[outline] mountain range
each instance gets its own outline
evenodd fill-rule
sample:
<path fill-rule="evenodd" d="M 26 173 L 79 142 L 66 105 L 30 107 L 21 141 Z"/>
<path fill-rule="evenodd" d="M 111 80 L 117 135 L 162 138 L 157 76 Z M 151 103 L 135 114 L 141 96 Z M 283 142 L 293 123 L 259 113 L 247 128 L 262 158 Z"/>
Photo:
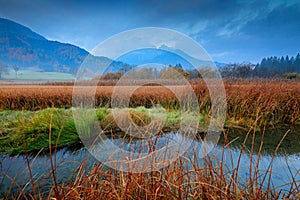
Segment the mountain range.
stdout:
<path fill-rule="evenodd" d="M 42 72 L 61 72 L 75 74 L 87 56 L 89 56 L 89 60 L 102 66 L 110 66 L 110 71 L 114 72 L 121 71 L 134 65 L 138 65 L 146 63 L 160 63 L 166 65 L 170 65 L 181 64 L 185 70 L 189 70 L 192 66 L 185 60 L 180 57 L 184 53 L 179 50 L 175 50 L 176 54 L 168 52 L 168 47 L 163 45 L 160 49 L 149 49 L 134 51 L 129 54 L 121 56 L 116 62 L 107 57 L 95 56 L 91 55 L 88 51 L 74 45 L 55 41 L 51 41 L 40 35 L 34 32 L 30 29 L 22 25 L 7 19 L 0 18 L 0 61 L 5 63 L 11 66 L 15 65 L 19 66 L 21 70 L 26 70 Z M 209 65 L 209 61 L 198 61 L 198 63 Z M 216 66 L 224 64 L 215 62 Z M 91 64 L 91 71 L 93 71 L 93 64 Z M 190 60 L 195 58 L 189 57 Z M 184 55 L 185 57 L 189 55 Z"/>
<path fill-rule="evenodd" d="M 25 70 L 54 72 L 75 73 L 78 68 L 87 56 L 91 56 L 98 62 L 110 64 L 111 63 L 118 68 L 124 63 L 119 62 L 115 62 L 109 58 L 92 56 L 88 51 L 74 45 L 60 42 L 47 40 L 46 38 L 34 32 L 30 29 L 22 25 L 7 19 L 0 18 L 0 60 L 8 65 L 16 65 Z"/>

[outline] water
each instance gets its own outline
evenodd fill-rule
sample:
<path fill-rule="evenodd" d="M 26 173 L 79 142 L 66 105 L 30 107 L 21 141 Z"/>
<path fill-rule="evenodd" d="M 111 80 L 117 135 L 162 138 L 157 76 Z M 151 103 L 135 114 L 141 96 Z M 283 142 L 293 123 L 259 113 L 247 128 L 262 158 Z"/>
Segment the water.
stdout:
<path fill-rule="evenodd" d="M 300 131 L 292 130 L 286 137 L 282 143 L 275 157 L 273 156 L 277 145 L 286 131 L 284 128 L 283 130 L 271 131 L 266 132 L 263 139 L 264 143 L 259 162 L 259 173 L 261 181 L 266 171 L 272 167 L 272 187 L 283 190 L 289 190 L 291 186 L 286 184 L 295 180 L 300 181 Z M 245 147 L 241 154 L 241 143 L 244 141 L 246 133 L 235 131 L 229 133 L 227 140 L 230 141 L 236 140 L 228 147 L 224 148 L 224 137 L 220 138 L 219 143 L 209 155 L 215 165 L 222 161 L 225 172 L 231 175 L 232 171 L 237 165 L 239 156 L 240 158 L 239 174 L 242 185 L 244 180 L 247 180 L 251 172 L 249 171 L 250 161 L 251 157 L 254 166 L 258 160 L 258 152 L 260 144 L 261 135 L 257 134 L 253 148 L 253 152 L 251 155 L 251 144 L 252 136 L 251 134 L 245 144 Z M 11 157 L 7 155 L 0 156 L 0 197 L 5 195 L 8 192 L 18 191 L 18 187 L 23 188 L 25 192 L 31 191 L 30 178 L 25 155 Z M 87 171 L 95 164 L 99 162 L 90 155 L 86 148 L 80 147 L 71 147 L 58 150 L 55 155 L 56 165 L 57 182 L 60 184 L 70 181 L 79 165 L 82 161 L 87 161 L 86 169 Z M 49 188 L 53 183 L 51 171 L 50 157 L 48 153 L 41 153 L 38 155 L 29 155 L 29 162 L 31 165 L 31 169 L 36 185 L 46 193 L 49 192 Z M 125 149 L 129 149 L 144 143 L 141 143 L 141 140 L 132 140 L 130 146 L 128 140 L 116 134 L 116 137 L 107 139 Z M 163 146 L 171 140 L 175 138 L 177 139 L 183 136 L 178 133 L 166 133 L 157 140 L 155 144 L 157 149 Z M 201 141 L 189 138 L 199 151 L 201 145 Z M 194 153 L 188 151 L 185 155 L 188 157 Z M 200 160 L 200 165 L 203 165 L 203 160 Z M 147 148 L 142 150 L 147 152 Z M 266 177 L 266 186 L 268 177 Z"/>

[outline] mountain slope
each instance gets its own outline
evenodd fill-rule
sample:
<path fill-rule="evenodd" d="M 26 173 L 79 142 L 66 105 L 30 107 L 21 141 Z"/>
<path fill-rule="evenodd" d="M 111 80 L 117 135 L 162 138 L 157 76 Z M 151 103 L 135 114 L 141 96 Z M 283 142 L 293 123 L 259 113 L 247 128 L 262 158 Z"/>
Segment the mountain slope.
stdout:
<path fill-rule="evenodd" d="M 215 64 L 217 68 L 226 64 L 215 62 L 214 62 L 207 60 L 199 60 L 193 57 L 178 49 L 172 49 L 165 45 L 163 45 L 159 48 L 155 49 L 147 48 L 149 49 L 139 49 L 128 53 L 118 58 L 118 60 L 124 62 L 137 65 L 141 65 L 149 63 L 158 63 L 162 64 L 166 66 L 170 65 L 174 66 L 177 64 L 181 64 L 184 70 L 194 70 L 195 68 L 200 68 L 211 67 Z M 196 66 L 194 66 L 189 61 L 193 62 Z"/>
<path fill-rule="evenodd" d="M 18 65 L 21 69 L 26 70 L 38 71 L 59 72 L 74 73 L 78 68 L 86 57 L 86 56 L 91 55 L 87 51 L 74 45 L 62 43 L 55 41 L 50 41 L 26 27 L 7 19 L 0 18 L 0 60 L 9 65 Z M 103 63 L 109 63 L 113 60 L 103 57 L 96 57 L 94 58 Z"/>
<path fill-rule="evenodd" d="M 210 61 L 198 60 L 190 56 L 179 50 L 172 49 L 174 53 L 170 52 L 168 46 L 163 45 L 158 49 L 145 49 L 137 50 L 125 55 L 121 56 L 118 61 L 114 61 L 106 57 L 97 57 L 90 54 L 85 50 L 71 44 L 62 43 L 55 41 L 50 41 L 26 27 L 22 25 L 7 19 L 0 18 L 0 61 L 5 63 L 10 66 L 16 65 L 20 67 L 21 70 L 26 70 L 42 72 L 61 72 L 74 74 L 88 55 L 88 66 L 89 64 L 87 71 L 96 73 L 99 69 L 109 66 L 105 71 L 106 72 L 126 71 L 132 67 L 131 65 L 138 65 L 150 63 L 159 63 L 165 65 L 175 65 L 180 63 L 186 71 L 187 70 L 195 69 L 184 57 L 194 61 L 197 65 L 197 67 L 213 65 Z"/>

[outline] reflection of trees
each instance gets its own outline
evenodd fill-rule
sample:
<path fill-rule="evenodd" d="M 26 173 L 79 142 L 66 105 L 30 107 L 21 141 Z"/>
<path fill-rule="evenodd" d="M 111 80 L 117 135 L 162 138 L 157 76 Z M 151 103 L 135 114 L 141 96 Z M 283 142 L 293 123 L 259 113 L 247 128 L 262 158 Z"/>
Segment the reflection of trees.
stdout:
<path fill-rule="evenodd" d="M 260 132 L 256 132 L 253 147 L 253 153 L 257 154 L 259 150 L 262 140 L 263 142 L 263 147 L 261 153 L 267 155 L 273 155 L 277 146 L 282 138 L 288 129 L 284 128 L 278 129 L 271 129 L 266 131 L 264 135 Z M 299 141 L 300 133 L 299 128 L 289 132 L 281 144 L 277 154 L 284 153 L 288 155 L 300 153 L 300 139 Z M 231 128 L 226 135 L 226 143 L 236 140 L 230 144 L 230 147 L 236 148 L 240 148 L 246 136 L 246 131 L 236 130 Z M 245 152 L 251 151 L 253 134 L 251 133 L 248 137 L 245 144 Z M 223 133 L 219 140 L 219 145 L 224 145 L 224 136 Z"/>

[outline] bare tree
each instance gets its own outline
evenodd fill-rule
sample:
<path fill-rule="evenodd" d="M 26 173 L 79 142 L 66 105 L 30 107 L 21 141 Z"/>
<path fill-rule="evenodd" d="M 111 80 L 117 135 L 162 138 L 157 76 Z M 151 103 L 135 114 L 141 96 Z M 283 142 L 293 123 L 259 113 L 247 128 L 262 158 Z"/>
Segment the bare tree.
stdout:
<path fill-rule="evenodd" d="M 14 65 L 13 68 L 16 74 L 16 79 L 17 77 L 18 74 L 17 74 L 19 70 L 19 67 L 16 65 Z"/>
<path fill-rule="evenodd" d="M 5 74 L 7 74 L 9 72 L 8 67 L 6 64 L 0 61 L 0 79 L 2 79 L 2 75 Z"/>

